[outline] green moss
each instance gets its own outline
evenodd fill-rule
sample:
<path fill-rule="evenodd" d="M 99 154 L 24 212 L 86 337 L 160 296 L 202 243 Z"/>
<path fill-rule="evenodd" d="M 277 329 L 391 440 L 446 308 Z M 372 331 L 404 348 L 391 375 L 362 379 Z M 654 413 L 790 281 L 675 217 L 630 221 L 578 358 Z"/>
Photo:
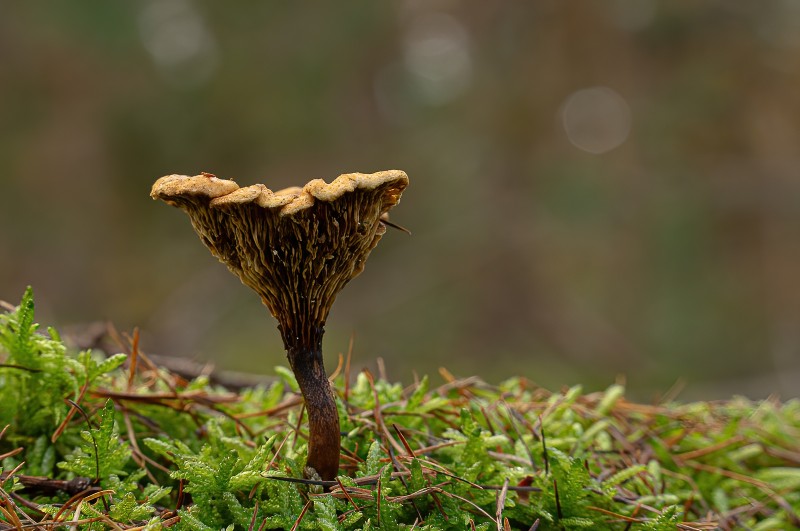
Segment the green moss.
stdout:
<path fill-rule="evenodd" d="M 47 335 L 37 334 L 32 293 L 27 291 L 19 308 L 0 317 L 0 417 L 7 426 L 0 438 L 2 525 L 41 521 L 97 530 L 113 525 L 149 529 L 418 529 L 637 529 L 666 530 L 684 524 L 686 529 L 740 528 L 783 529 L 797 527 L 800 510 L 800 402 L 751 401 L 737 397 L 726 402 L 646 405 L 628 402 L 617 384 L 600 393 L 585 393 L 577 386 L 555 394 L 518 378 L 493 386 L 474 378 L 447 381 L 435 388 L 427 377 L 409 388 L 361 373 L 350 380 L 342 373 L 335 379 L 342 430 L 342 474 L 330 492 L 301 480 L 307 434 L 304 415 L 290 371 L 282 370 L 272 384 L 235 393 L 209 385 L 205 378 L 188 381 L 145 362 L 137 351 L 134 369 L 119 356 L 68 352 L 52 328 Z"/>

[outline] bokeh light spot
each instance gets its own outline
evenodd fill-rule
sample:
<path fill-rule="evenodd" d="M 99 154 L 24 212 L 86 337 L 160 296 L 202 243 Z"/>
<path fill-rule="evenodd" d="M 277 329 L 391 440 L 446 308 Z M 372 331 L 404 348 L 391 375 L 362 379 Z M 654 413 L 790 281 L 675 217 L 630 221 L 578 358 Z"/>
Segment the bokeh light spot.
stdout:
<path fill-rule="evenodd" d="M 452 16 L 444 13 L 423 13 L 414 18 L 405 34 L 404 43 L 404 62 L 407 69 L 412 75 L 420 97 L 430 104 L 441 104 L 456 98 L 470 84 L 472 67 L 468 43 L 468 33 L 462 24 Z"/>
<path fill-rule="evenodd" d="M 197 86 L 207 81 L 215 70 L 217 61 L 217 48 L 215 40 L 209 31 L 203 17 L 189 0 L 161 0 L 147 5 L 142 9 L 139 19 L 140 35 L 144 46 L 148 51 L 164 77 L 173 84 L 185 87 Z"/>
<path fill-rule="evenodd" d="M 561 111 L 561 121 L 571 143 L 580 149 L 595 154 L 600 154 L 610 151 L 624 143 L 629 136 L 631 125 L 631 112 L 626 100 L 615 91 L 607 87 L 594 87 L 576 91 L 569 96 L 563 105 Z"/>

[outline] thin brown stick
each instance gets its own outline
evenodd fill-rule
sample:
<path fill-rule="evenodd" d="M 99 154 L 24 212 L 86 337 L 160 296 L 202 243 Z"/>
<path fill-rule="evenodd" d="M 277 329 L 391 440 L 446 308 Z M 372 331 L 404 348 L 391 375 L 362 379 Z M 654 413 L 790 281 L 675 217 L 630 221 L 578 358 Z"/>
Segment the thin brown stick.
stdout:
<path fill-rule="evenodd" d="M 496 506 L 495 520 L 497 525 L 497 531 L 503 531 L 504 526 L 502 519 L 502 513 L 505 506 L 508 491 L 509 483 L 509 478 L 505 478 L 502 488 L 498 493 L 497 497 Z"/>
<path fill-rule="evenodd" d="M 672 456 L 677 459 L 684 460 L 695 459 L 739 443 L 746 439 L 742 435 L 737 435 L 726 440 L 721 441 L 715 444 L 711 445 L 692 451 L 685 452 Z"/>
<path fill-rule="evenodd" d="M 0 461 L 1 461 L 7 458 L 15 456 L 24 451 L 24 447 L 19 447 L 7 452 L 2 454 L 0 454 Z"/>
<path fill-rule="evenodd" d="M 360 509 L 348 492 L 346 488 L 338 477 L 336 479 L 337 484 L 348 501 L 354 508 L 356 511 L 360 511 Z"/>
<path fill-rule="evenodd" d="M 139 330 L 136 326 L 133 331 L 133 335 L 131 343 L 130 362 L 129 372 L 127 384 L 127 390 L 132 391 L 135 377 L 137 371 L 139 352 Z"/>
<path fill-rule="evenodd" d="M 149 480 L 153 483 L 158 483 L 155 477 L 147 466 L 149 460 L 139 447 L 135 432 L 133 428 L 129 413 L 126 409 L 122 409 L 123 421 L 124 422 L 128 436 L 128 441 L 131 445 L 133 451 L 131 455 L 132 457 L 139 467 L 144 469 Z M 171 472 L 166 468 L 157 463 L 156 466 L 166 473 Z"/>
<path fill-rule="evenodd" d="M 304 506 L 300 514 L 291 529 L 291 531 L 296 531 L 299 527 L 300 523 L 305 515 L 311 504 L 311 500 L 308 500 Z"/>
<path fill-rule="evenodd" d="M 64 431 L 75 414 L 79 409 L 77 405 L 72 405 L 64 419 L 57 428 L 51 437 L 51 443 L 55 443 Z M 82 386 L 76 401 L 74 402 L 79 405 L 83 400 L 89 384 L 88 377 Z"/>

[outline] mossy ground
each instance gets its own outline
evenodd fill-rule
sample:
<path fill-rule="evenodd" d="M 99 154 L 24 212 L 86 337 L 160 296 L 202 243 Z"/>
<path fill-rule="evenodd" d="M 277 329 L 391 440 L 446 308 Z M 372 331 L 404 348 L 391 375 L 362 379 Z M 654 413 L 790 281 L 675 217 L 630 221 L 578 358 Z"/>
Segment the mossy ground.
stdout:
<path fill-rule="evenodd" d="M 442 372 L 443 384 L 433 387 L 427 377 L 406 388 L 364 371 L 354 374 L 341 363 L 334 377 L 343 436 L 341 475 L 326 493 L 322 486 L 301 482 L 306 440 L 303 406 L 290 371 L 281 368 L 274 383 L 233 392 L 210 384 L 204 376 L 189 381 L 151 363 L 132 337 L 124 355 L 108 356 L 99 352 L 70 353 L 53 329 L 39 334 L 33 319 L 33 299 L 29 290 L 18 307 L 0 316 L 0 529 L 71 527 L 77 529 L 434 529 L 792 529 L 800 526 L 800 402 L 754 401 L 738 398 L 722 402 L 643 405 L 626 401 L 623 387 L 614 384 L 603 392 L 585 393 L 578 386 L 552 393 L 518 377 L 493 386 L 477 378 L 458 379 Z"/>

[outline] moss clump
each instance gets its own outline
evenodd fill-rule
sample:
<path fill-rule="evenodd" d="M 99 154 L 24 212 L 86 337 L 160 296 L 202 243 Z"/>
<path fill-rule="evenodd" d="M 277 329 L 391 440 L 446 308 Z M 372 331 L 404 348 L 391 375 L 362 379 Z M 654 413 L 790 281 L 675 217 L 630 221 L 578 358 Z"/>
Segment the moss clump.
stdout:
<path fill-rule="evenodd" d="M 427 377 L 409 387 L 375 378 L 366 371 L 353 376 L 340 372 L 335 378 L 342 431 L 342 468 L 336 481 L 324 486 L 300 479 L 307 446 L 305 415 L 291 373 L 283 368 L 273 383 L 234 394 L 199 378 L 189 381 L 149 363 L 133 344 L 127 356 L 68 352 L 54 330 L 39 335 L 33 319 L 33 298 L 28 290 L 19 307 L 0 316 L 0 416 L 1 428 L 0 526 L 52 525 L 88 529 L 118 528 L 127 529 L 413 529 L 786 529 L 800 527 L 800 402 L 734 400 L 710 403 L 644 405 L 628 402 L 617 384 L 600 393 L 584 393 L 579 386 L 552 393 L 518 377 L 493 387 L 476 378 L 456 379 L 444 373 L 445 383 L 433 388 Z"/>

